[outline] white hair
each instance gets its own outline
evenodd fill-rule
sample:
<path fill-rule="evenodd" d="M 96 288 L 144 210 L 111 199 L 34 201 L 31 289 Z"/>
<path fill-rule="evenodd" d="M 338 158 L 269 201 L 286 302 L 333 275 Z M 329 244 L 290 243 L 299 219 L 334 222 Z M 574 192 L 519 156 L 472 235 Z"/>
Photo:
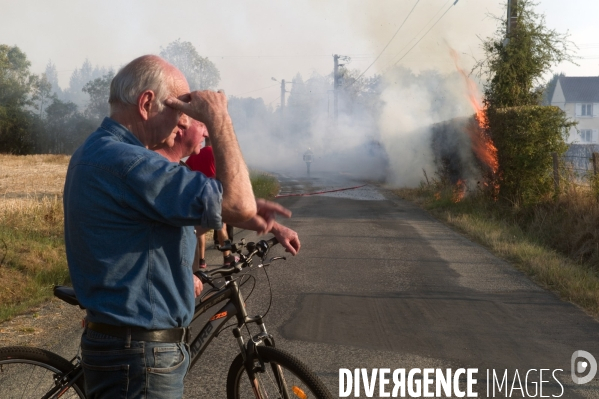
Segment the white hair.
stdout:
<path fill-rule="evenodd" d="M 160 112 L 164 108 L 163 102 L 168 96 L 171 90 L 170 80 L 164 70 L 166 62 L 158 56 L 148 55 L 144 55 L 134 60 L 119 70 L 111 82 L 109 100 L 112 113 L 117 108 L 123 105 L 136 105 L 139 95 L 146 90 L 151 90 L 156 94 L 155 104 Z"/>

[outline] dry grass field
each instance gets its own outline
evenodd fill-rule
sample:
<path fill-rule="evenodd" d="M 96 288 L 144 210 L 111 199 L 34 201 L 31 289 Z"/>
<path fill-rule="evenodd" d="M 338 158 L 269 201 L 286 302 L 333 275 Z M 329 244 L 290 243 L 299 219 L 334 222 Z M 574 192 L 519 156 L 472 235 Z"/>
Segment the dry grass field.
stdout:
<path fill-rule="evenodd" d="M 42 155 L 16 156 L 0 154 L 0 288 L 0 322 L 29 309 L 52 296 L 52 287 L 56 284 L 69 284 L 64 244 L 62 194 L 65 176 L 70 157 L 62 155 Z M 278 193 L 278 183 L 274 177 L 260 172 L 252 172 L 252 182 L 256 196 L 263 198 L 271 198 Z"/>
<path fill-rule="evenodd" d="M 63 239 L 62 191 L 69 157 L 62 155 L 40 155 L 22 156 L 0 155 L 0 283 L 3 288 L 0 292 L 0 320 L 4 320 L 45 300 L 51 295 L 53 284 L 65 284 L 68 280 Z"/>
<path fill-rule="evenodd" d="M 32 155 L 26 156 L 0 155 L 0 199 L 5 200 L 11 198 L 22 198 L 53 195 L 61 195 L 63 188 L 66 171 L 70 157 L 65 155 Z"/>

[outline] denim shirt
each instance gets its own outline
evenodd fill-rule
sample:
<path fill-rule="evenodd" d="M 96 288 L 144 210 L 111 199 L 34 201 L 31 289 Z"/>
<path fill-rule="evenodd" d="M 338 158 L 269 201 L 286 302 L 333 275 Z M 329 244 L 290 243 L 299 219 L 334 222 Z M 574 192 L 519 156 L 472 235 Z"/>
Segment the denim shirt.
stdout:
<path fill-rule="evenodd" d="M 196 244 L 193 225 L 205 228 L 221 229 L 222 186 L 220 182 L 169 161 L 161 155 L 145 148 L 139 140 L 123 126 L 106 117 L 101 125 L 72 156 L 67 173 L 64 192 L 65 236 L 66 253 L 71 279 L 79 301 L 87 310 L 88 321 L 125 326 L 137 326 L 149 329 L 163 329 L 190 325 L 194 309 L 194 293 L 192 267 Z"/>

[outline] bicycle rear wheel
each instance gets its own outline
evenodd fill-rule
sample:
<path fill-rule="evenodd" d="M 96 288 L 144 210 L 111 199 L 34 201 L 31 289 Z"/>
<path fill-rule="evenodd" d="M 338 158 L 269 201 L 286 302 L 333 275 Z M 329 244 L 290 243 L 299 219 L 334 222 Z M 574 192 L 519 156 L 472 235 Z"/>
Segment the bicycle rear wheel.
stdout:
<path fill-rule="evenodd" d="M 256 372 L 257 387 L 262 398 L 276 398 L 289 399 L 293 398 L 310 399 L 314 398 L 323 399 L 329 399 L 333 397 L 317 376 L 305 365 L 296 358 L 286 352 L 276 348 L 259 346 L 257 350 L 265 366 L 265 373 Z M 227 378 L 227 399 L 244 399 L 257 398 L 246 372 L 241 354 L 239 354 L 230 366 Z"/>
<path fill-rule="evenodd" d="M 51 390 L 56 387 L 56 381 L 63 375 L 72 370 L 75 366 L 65 359 L 51 352 L 37 348 L 23 347 L 0 348 L 0 398 L 4 399 L 23 398 L 43 398 Z M 60 398 L 80 398 L 85 399 L 84 379 L 82 375 Z"/>

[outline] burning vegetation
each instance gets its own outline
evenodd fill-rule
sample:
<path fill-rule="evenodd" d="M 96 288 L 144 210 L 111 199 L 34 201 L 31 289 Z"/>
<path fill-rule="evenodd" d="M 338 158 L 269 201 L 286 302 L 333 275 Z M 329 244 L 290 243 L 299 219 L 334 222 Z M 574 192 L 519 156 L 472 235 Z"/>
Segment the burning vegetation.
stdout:
<path fill-rule="evenodd" d="M 457 70 L 463 78 L 467 88 L 469 102 L 475 113 L 471 118 L 457 118 L 433 125 L 432 145 L 436 166 L 442 180 L 452 186 L 452 200 L 457 203 L 466 196 L 467 191 L 475 186 L 486 191 L 490 189 L 493 197 L 497 196 L 499 188 L 498 180 L 498 171 L 499 167 L 497 153 L 497 149 L 488 133 L 488 121 L 476 84 L 459 65 L 459 55 L 451 48 L 450 53 L 454 61 Z"/>

